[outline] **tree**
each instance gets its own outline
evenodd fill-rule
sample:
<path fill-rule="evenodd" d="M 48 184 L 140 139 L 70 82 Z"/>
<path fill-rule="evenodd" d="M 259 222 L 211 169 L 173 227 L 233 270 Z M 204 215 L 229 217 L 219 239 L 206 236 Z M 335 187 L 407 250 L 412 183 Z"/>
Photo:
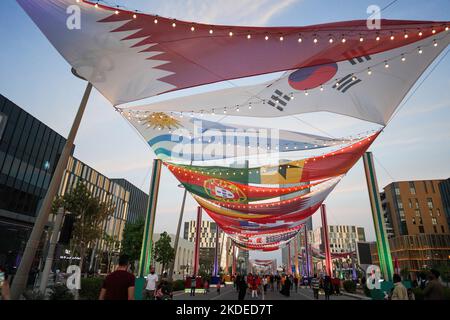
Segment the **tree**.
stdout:
<path fill-rule="evenodd" d="M 104 222 L 114 211 L 114 206 L 110 203 L 106 203 L 97 198 L 92 196 L 86 185 L 80 180 L 71 192 L 64 195 L 65 209 L 76 217 L 72 238 L 73 246 L 78 249 L 80 256 L 80 268 L 83 270 L 86 248 L 100 238 L 103 233 L 102 226 Z"/>
<path fill-rule="evenodd" d="M 167 232 L 163 232 L 160 236 L 159 240 L 155 242 L 154 248 L 155 252 L 155 261 L 161 263 L 162 267 L 161 275 L 166 269 L 169 263 L 173 260 L 175 256 L 175 251 L 173 247 L 172 249 L 171 243 L 171 239 Z"/>
<path fill-rule="evenodd" d="M 145 220 L 141 219 L 137 221 L 130 223 L 126 223 L 123 233 L 122 244 L 122 253 L 128 255 L 131 261 L 135 261 L 140 259 L 141 250 L 145 224 Z"/>

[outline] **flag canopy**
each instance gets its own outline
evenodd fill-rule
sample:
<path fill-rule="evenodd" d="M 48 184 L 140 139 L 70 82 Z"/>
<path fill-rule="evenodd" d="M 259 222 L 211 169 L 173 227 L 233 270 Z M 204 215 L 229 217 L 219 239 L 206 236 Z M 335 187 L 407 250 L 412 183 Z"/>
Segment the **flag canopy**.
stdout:
<path fill-rule="evenodd" d="M 176 101 L 148 106 L 152 108 L 168 111 L 196 111 L 254 103 L 256 108 L 241 110 L 244 115 L 275 116 L 322 109 L 337 113 L 348 114 L 383 124 L 423 71 L 448 43 L 447 28 L 449 22 L 381 20 L 381 30 L 368 30 L 365 20 L 339 22 L 300 27 L 256 27 L 213 25 L 182 21 L 105 6 L 94 1 L 56 0 L 17 0 L 22 7 L 58 51 L 79 74 L 93 84 L 113 105 L 117 105 L 181 89 L 228 80 L 282 71 L 288 71 L 279 82 L 252 87 L 192 97 L 180 103 Z M 322 85 L 327 87 L 324 95 L 313 103 L 293 102 L 284 97 L 292 91 L 295 95 L 300 91 L 317 89 Z M 396 66 L 396 77 L 382 69 L 384 60 L 397 64 L 401 54 L 406 54 L 410 60 L 407 67 Z M 374 79 L 369 80 L 363 72 L 370 66 L 374 69 Z M 419 59 L 415 54 L 418 46 L 422 46 L 425 54 Z M 352 72 L 356 78 L 352 83 L 343 84 Z M 78 26 L 72 15 L 79 11 L 81 17 Z M 270 105 L 272 95 L 279 98 L 278 104 Z M 432 45 L 435 39 L 441 45 L 434 49 Z M 335 79 L 341 79 L 341 86 L 336 86 Z"/>

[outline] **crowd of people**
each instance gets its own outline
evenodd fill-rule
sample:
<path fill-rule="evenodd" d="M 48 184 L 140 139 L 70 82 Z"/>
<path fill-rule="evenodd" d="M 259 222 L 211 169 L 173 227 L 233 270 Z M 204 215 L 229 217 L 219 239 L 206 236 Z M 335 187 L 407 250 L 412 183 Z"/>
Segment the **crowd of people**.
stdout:
<path fill-rule="evenodd" d="M 231 277 L 238 295 L 238 300 L 244 300 L 247 295 L 249 299 L 264 299 L 268 292 L 277 292 L 289 298 L 292 292 L 298 292 L 300 286 L 312 290 L 314 299 L 319 299 L 319 294 L 323 293 L 325 300 L 330 300 L 331 295 L 341 295 L 341 280 L 337 277 L 316 274 L 312 277 L 303 277 L 290 274 L 254 274 L 250 273 L 246 275 L 236 274 Z M 419 288 L 425 300 L 445 300 L 445 289 L 440 280 L 440 273 L 434 269 L 426 273 L 422 273 L 413 281 L 411 286 L 406 287 L 399 274 L 393 274 L 393 288 L 386 294 L 385 299 L 392 300 L 415 300 L 414 288 Z M 119 264 L 115 271 L 109 274 L 104 280 L 99 296 L 99 300 L 135 300 L 135 277 L 129 270 L 130 264 L 127 255 L 122 255 L 119 259 Z M 146 278 L 142 294 L 143 300 L 171 300 L 173 296 L 173 286 L 166 273 L 160 277 L 155 273 L 155 269 L 151 268 Z M 194 275 L 185 282 L 186 289 L 190 288 L 190 295 L 194 296 L 198 288 L 202 288 L 205 295 L 210 293 L 210 281 Z M 0 267 L 0 300 L 10 300 L 9 279 L 5 269 Z M 225 285 L 225 278 L 220 278 L 216 286 L 217 294 L 220 294 L 221 287 Z M 357 281 L 362 289 L 365 285 L 365 277 Z"/>

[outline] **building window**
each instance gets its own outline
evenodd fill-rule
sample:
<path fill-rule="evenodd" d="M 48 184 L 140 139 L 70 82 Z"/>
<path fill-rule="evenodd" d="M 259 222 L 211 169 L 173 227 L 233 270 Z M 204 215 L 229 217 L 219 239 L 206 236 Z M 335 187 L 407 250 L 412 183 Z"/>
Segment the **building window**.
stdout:
<path fill-rule="evenodd" d="M 416 221 L 414 217 L 412 218 L 412 222 L 415 226 L 416 222 Z"/>
<path fill-rule="evenodd" d="M 395 193 L 398 197 L 400 194 L 400 189 L 397 187 L 395 187 Z"/>
<path fill-rule="evenodd" d="M 436 210 L 436 214 L 439 218 L 440 214 L 440 210 L 438 207 Z"/>
<path fill-rule="evenodd" d="M 436 226 L 433 226 L 434 230 L 434 233 L 438 233 L 437 228 Z"/>
<path fill-rule="evenodd" d="M 399 201 L 397 203 L 399 209 L 403 209 L 403 203 Z"/>
<path fill-rule="evenodd" d="M 424 231 L 424 227 L 423 226 L 419 226 L 419 233 L 426 233 Z"/>
<path fill-rule="evenodd" d="M 415 205 L 416 209 L 419 209 L 419 204 L 418 199 L 415 199 Z"/>
<path fill-rule="evenodd" d="M 432 218 L 432 223 L 433 225 L 437 225 L 437 219 L 436 218 Z"/>
<path fill-rule="evenodd" d="M 435 189 L 433 181 L 430 181 L 432 189 L 432 192 L 435 193 Z"/>
<path fill-rule="evenodd" d="M 413 200 L 409 199 L 409 208 L 412 209 L 413 205 L 412 206 L 412 201 Z"/>
<path fill-rule="evenodd" d="M 415 215 L 416 217 L 420 217 L 421 216 L 420 211 L 419 209 L 415 209 Z"/>
<path fill-rule="evenodd" d="M 414 182 L 409 182 L 410 193 L 413 195 L 417 194 L 416 193 Z"/>
<path fill-rule="evenodd" d="M 429 209 L 433 209 L 433 203 L 432 198 L 427 198 L 427 204 Z"/>
<path fill-rule="evenodd" d="M 425 192 L 426 193 L 428 193 L 427 185 L 426 181 L 423 181 Z"/>
<path fill-rule="evenodd" d="M 445 233 L 445 229 L 443 225 L 441 225 L 441 229 L 442 233 Z"/>

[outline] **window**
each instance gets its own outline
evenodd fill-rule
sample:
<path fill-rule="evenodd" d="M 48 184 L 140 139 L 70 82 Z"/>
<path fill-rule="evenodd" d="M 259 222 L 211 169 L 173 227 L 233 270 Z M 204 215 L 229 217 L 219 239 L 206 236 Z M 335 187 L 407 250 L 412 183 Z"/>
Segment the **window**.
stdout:
<path fill-rule="evenodd" d="M 438 207 L 436 210 L 436 214 L 439 218 L 440 214 L 440 210 Z"/>
<path fill-rule="evenodd" d="M 397 204 L 399 209 L 403 209 L 403 203 L 400 201 L 398 201 Z"/>
<path fill-rule="evenodd" d="M 400 189 L 397 187 L 395 187 L 395 193 L 398 197 L 400 194 Z"/>
<path fill-rule="evenodd" d="M 426 233 L 424 231 L 424 227 L 422 226 L 417 227 L 419 228 L 419 233 Z"/>
<path fill-rule="evenodd" d="M 433 225 L 437 225 L 437 219 L 436 218 L 432 218 L 432 223 Z"/>
<path fill-rule="evenodd" d="M 436 194 L 434 185 L 433 181 L 430 181 L 432 189 L 432 191 L 434 194 L 435 192 Z"/>
<path fill-rule="evenodd" d="M 419 209 L 415 209 L 415 215 L 416 217 L 420 217 L 421 216 L 420 211 Z"/>
<path fill-rule="evenodd" d="M 429 209 L 433 209 L 433 203 L 432 198 L 427 198 L 427 204 Z"/>
<path fill-rule="evenodd" d="M 412 222 L 415 226 L 416 222 L 416 221 L 414 217 L 412 218 Z"/>
<path fill-rule="evenodd" d="M 445 229 L 443 225 L 441 225 L 441 229 L 442 233 L 445 233 Z"/>
<path fill-rule="evenodd" d="M 410 193 L 413 195 L 417 194 L 416 193 L 414 182 L 409 182 Z"/>
<path fill-rule="evenodd" d="M 438 233 L 437 228 L 438 227 L 434 226 L 433 225 L 434 233 Z"/>
<path fill-rule="evenodd" d="M 409 207 L 411 210 L 413 206 L 412 201 L 413 200 L 409 199 Z"/>
<path fill-rule="evenodd" d="M 425 193 L 428 193 L 427 185 L 426 181 L 423 181 L 424 189 L 425 189 Z"/>
<path fill-rule="evenodd" d="M 419 209 L 419 203 L 417 199 L 415 199 L 415 208 L 418 209 Z"/>

